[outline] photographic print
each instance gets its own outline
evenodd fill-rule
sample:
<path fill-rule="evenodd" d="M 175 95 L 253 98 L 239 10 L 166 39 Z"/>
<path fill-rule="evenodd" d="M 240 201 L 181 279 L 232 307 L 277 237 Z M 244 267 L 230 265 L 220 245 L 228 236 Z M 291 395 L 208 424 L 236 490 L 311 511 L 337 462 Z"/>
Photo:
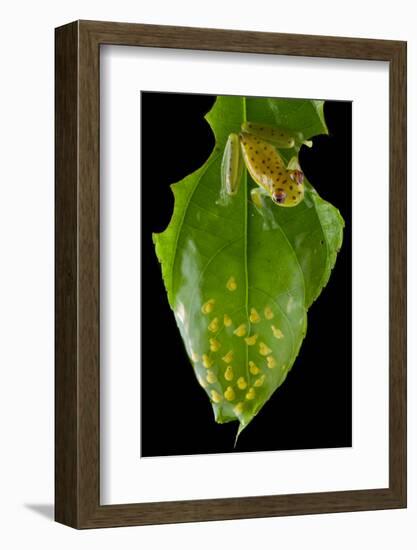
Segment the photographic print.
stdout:
<path fill-rule="evenodd" d="M 56 29 L 56 158 L 55 489 L 55 520 L 79 529 L 405 508 L 406 496 L 406 42 L 395 41 L 89 21 L 75 21 Z"/>
<path fill-rule="evenodd" d="M 329 100 L 199 95 L 149 91 L 141 93 L 141 266 L 141 351 L 141 456 L 154 456 L 349 447 L 352 443 L 351 370 L 351 102 Z"/>

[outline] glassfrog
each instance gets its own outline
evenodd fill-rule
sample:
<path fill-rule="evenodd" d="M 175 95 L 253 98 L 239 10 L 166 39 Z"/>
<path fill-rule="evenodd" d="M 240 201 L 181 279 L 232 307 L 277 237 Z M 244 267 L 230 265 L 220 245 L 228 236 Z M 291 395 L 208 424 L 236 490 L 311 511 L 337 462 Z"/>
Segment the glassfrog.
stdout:
<path fill-rule="evenodd" d="M 256 206 L 264 207 L 264 197 L 270 197 L 275 204 L 284 207 L 293 207 L 299 204 L 304 198 L 304 175 L 300 167 L 297 156 L 293 156 L 287 164 L 279 153 L 278 149 L 300 148 L 303 143 L 311 148 L 313 142 L 304 140 L 302 135 L 297 132 L 292 132 L 276 127 L 260 123 L 244 122 L 241 126 L 240 134 L 230 133 L 224 151 L 221 168 L 221 194 L 223 198 L 232 197 L 238 192 L 243 169 L 242 158 L 253 180 L 259 187 L 251 189 L 251 197 Z"/>

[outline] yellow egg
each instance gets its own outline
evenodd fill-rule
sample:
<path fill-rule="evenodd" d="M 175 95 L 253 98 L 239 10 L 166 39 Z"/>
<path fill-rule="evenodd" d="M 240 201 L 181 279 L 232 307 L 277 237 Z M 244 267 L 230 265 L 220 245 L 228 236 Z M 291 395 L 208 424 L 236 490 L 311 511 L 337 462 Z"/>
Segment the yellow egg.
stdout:
<path fill-rule="evenodd" d="M 225 396 L 226 400 L 231 401 L 235 399 L 235 393 L 232 387 L 230 386 L 229 385 L 224 393 L 224 398 Z"/>

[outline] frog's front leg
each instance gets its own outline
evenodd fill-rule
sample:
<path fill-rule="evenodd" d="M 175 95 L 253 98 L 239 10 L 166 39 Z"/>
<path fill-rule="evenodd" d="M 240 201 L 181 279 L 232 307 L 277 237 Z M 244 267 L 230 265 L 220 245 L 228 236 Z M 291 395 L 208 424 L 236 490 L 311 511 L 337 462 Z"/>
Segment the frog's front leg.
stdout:
<path fill-rule="evenodd" d="M 289 174 L 290 179 L 295 182 L 299 187 L 303 186 L 304 178 L 304 174 L 301 169 L 298 159 L 295 155 L 289 161 L 287 166 L 287 170 Z"/>
<path fill-rule="evenodd" d="M 265 203 L 264 199 L 269 196 L 269 193 L 263 188 L 258 186 L 258 187 L 253 188 L 251 191 L 251 197 L 252 201 L 257 208 L 261 209 L 265 207 Z"/>
<path fill-rule="evenodd" d="M 221 195 L 223 199 L 237 194 L 239 188 L 242 175 L 242 171 L 243 167 L 240 152 L 240 146 L 239 137 L 236 133 L 231 133 L 228 138 L 223 155 L 221 167 Z"/>

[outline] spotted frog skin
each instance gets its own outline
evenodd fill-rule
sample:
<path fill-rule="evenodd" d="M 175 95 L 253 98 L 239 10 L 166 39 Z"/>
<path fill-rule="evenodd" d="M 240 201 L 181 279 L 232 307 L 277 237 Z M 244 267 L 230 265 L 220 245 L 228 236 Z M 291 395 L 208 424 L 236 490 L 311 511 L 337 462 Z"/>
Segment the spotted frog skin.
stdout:
<path fill-rule="evenodd" d="M 252 122 L 243 122 L 240 134 L 231 133 L 228 138 L 222 160 L 222 195 L 231 197 L 237 194 L 241 179 L 243 167 L 241 158 L 243 158 L 245 165 L 253 180 L 259 187 L 251 190 L 251 197 L 257 207 L 264 207 L 264 197 L 269 197 L 276 204 L 282 207 L 293 207 L 299 204 L 304 198 L 304 175 L 299 165 L 297 156 L 292 157 L 288 164 L 284 160 L 277 149 L 299 148 L 303 144 L 308 146 L 312 145 L 310 141 L 304 141 L 300 133 L 292 133 L 276 127 Z"/>

